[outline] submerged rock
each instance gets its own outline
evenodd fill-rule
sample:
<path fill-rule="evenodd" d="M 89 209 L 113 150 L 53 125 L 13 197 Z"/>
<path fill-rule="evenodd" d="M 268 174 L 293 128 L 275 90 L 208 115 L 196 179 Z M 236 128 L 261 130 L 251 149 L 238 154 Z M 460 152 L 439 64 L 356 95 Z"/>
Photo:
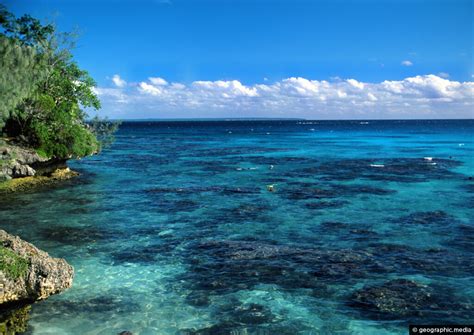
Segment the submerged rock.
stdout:
<path fill-rule="evenodd" d="M 44 299 L 53 294 L 61 293 L 72 285 L 73 277 L 73 268 L 64 259 L 52 258 L 45 252 L 38 249 L 31 244 L 22 240 L 18 237 L 11 235 L 0 229 L 0 305 L 2 304 L 20 301 L 28 301 L 30 302 Z"/>

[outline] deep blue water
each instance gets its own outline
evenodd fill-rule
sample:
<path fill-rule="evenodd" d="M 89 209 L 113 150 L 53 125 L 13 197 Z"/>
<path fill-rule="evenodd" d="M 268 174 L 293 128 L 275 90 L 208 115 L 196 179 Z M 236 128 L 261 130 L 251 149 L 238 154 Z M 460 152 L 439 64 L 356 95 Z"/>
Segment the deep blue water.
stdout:
<path fill-rule="evenodd" d="M 55 188 L 0 198 L 0 227 L 30 241 L 54 256 L 66 258 L 76 269 L 73 289 L 33 306 L 28 334 L 116 334 L 124 329 L 139 334 L 406 334 L 408 323 L 466 323 L 474 321 L 474 182 L 468 178 L 474 175 L 474 121 L 294 121 L 127 122 L 122 125 L 114 145 L 100 155 L 73 162 L 70 167 L 81 172 L 81 176 Z M 363 299 L 377 294 L 383 292 L 393 304 L 393 311 L 381 311 Z"/>

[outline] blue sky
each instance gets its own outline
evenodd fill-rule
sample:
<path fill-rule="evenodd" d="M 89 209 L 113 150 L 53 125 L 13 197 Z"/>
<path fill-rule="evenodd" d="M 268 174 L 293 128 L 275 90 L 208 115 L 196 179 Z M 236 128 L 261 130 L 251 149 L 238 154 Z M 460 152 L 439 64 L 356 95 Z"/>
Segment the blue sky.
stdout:
<path fill-rule="evenodd" d="M 368 84 L 357 94 L 385 96 L 380 87 L 369 92 L 370 83 L 395 82 L 422 76 L 418 89 L 422 90 L 430 86 L 441 105 L 430 105 L 420 112 L 422 116 L 432 110 L 432 116 L 456 117 L 470 117 L 472 86 L 462 87 L 461 95 L 451 92 L 460 88 L 448 85 L 452 82 L 469 82 L 473 80 L 473 2 L 457 0 L 435 1 L 340 1 L 269 1 L 203 1 L 193 0 L 84 1 L 6 0 L 6 5 L 17 15 L 27 13 L 39 18 L 53 20 L 62 32 L 78 28 L 81 34 L 75 54 L 77 60 L 97 81 L 104 103 L 103 114 L 115 117 L 195 117 L 252 116 L 252 109 L 255 116 L 290 116 L 290 112 L 274 106 L 267 110 L 261 98 L 267 89 L 255 85 L 283 85 L 287 78 L 303 78 L 315 87 L 306 89 L 317 101 L 324 94 L 326 105 L 332 95 L 351 99 L 351 91 L 338 84 L 350 78 Z M 299 96 L 285 101 L 287 109 L 308 111 L 304 117 L 322 117 L 323 112 L 330 112 L 326 117 L 357 117 L 354 112 L 347 114 L 348 105 L 334 113 L 322 104 L 310 104 L 308 94 L 303 94 L 303 104 Z M 212 89 L 215 98 L 199 102 L 199 109 L 195 103 L 176 105 L 176 101 L 184 96 L 180 85 L 172 92 L 171 83 L 178 83 L 199 100 Z M 156 86 L 159 90 L 145 90 L 141 84 L 154 85 L 148 78 L 166 79 L 167 90 L 161 85 Z M 393 99 L 388 103 L 384 100 L 384 111 L 378 117 L 394 117 L 387 105 L 393 105 Z M 322 81 L 328 81 L 336 91 L 321 93 Z M 204 93 L 192 84 L 198 81 L 210 81 Z M 117 74 L 124 84 L 116 85 L 111 78 Z M 445 106 L 449 97 L 457 101 L 457 106 Z M 241 89 L 233 80 L 237 81 L 246 89 L 256 89 L 255 94 Z M 284 92 L 278 87 L 279 96 L 289 97 L 292 91 Z M 216 88 L 224 89 L 228 93 L 214 92 Z M 224 104 L 218 98 L 227 93 Z M 297 86 L 309 84 L 295 81 Z M 375 108 L 383 101 L 377 97 L 377 102 Z M 266 97 L 271 102 L 276 96 Z M 401 94 L 392 89 L 391 94 Z M 229 84 L 214 84 L 218 81 Z"/>

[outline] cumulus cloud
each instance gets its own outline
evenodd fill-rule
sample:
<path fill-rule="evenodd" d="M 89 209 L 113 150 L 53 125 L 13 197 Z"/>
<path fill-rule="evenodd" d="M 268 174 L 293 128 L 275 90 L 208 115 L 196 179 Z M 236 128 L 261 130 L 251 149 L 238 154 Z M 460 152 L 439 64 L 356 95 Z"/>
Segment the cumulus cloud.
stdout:
<path fill-rule="evenodd" d="M 98 88 L 93 88 L 94 93 L 98 95 L 101 100 L 105 98 L 108 102 L 112 101 L 115 103 L 120 103 L 118 104 L 126 103 L 128 102 L 129 94 L 128 94 L 121 89 L 117 88 L 108 88 L 96 87 Z"/>
<path fill-rule="evenodd" d="M 413 64 L 414 63 L 409 60 L 405 60 L 401 62 L 401 65 L 406 66 L 412 66 Z"/>
<path fill-rule="evenodd" d="M 258 95 L 256 88 L 250 88 L 245 86 L 236 80 L 230 81 L 196 81 L 192 83 L 192 86 L 200 92 L 201 94 L 209 96 L 210 95 L 214 95 L 221 96 L 225 98 L 231 98 L 239 96 L 244 96 L 253 97 Z"/>
<path fill-rule="evenodd" d="M 362 90 L 364 88 L 364 84 L 354 79 L 348 79 L 347 82 L 351 85 Z"/>
<path fill-rule="evenodd" d="M 115 74 L 112 78 L 113 83 L 118 87 L 123 87 L 127 85 L 126 81 L 121 78 L 118 74 Z"/>
<path fill-rule="evenodd" d="M 291 77 L 272 83 L 261 83 L 246 85 L 237 80 L 197 81 L 189 83 L 170 83 L 161 77 L 152 77 L 145 81 L 120 87 L 110 88 L 98 88 L 97 92 L 102 100 L 106 114 L 111 117 L 145 118 L 160 117 L 295 117 L 322 119 L 359 118 L 457 118 L 474 117 L 472 112 L 473 108 L 474 82 L 462 82 L 454 81 L 435 75 L 421 75 L 398 80 L 388 80 L 377 83 L 362 82 L 355 79 L 315 80 L 299 77 Z"/>
<path fill-rule="evenodd" d="M 168 82 L 164 79 L 160 77 L 150 77 L 149 80 L 153 85 L 160 86 L 164 86 L 168 85 Z"/>

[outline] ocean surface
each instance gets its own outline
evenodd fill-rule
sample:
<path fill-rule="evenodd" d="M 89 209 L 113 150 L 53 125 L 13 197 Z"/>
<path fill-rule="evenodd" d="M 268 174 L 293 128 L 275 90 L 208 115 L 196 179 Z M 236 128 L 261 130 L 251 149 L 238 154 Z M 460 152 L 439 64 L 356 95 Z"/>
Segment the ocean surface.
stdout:
<path fill-rule="evenodd" d="M 56 187 L 35 192 L 1 197 L 0 202 L 0 227 L 29 241 L 56 257 L 64 257 L 75 269 L 74 286 L 66 292 L 33 305 L 27 334 L 115 334 L 127 330 L 135 334 L 406 334 L 409 323 L 468 323 L 474 321 L 474 180 L 474 120 L 450 121 L 261 121 L 124 122 L 113 146 L 99 155 L 69 163 L 81 176 Z"/>

